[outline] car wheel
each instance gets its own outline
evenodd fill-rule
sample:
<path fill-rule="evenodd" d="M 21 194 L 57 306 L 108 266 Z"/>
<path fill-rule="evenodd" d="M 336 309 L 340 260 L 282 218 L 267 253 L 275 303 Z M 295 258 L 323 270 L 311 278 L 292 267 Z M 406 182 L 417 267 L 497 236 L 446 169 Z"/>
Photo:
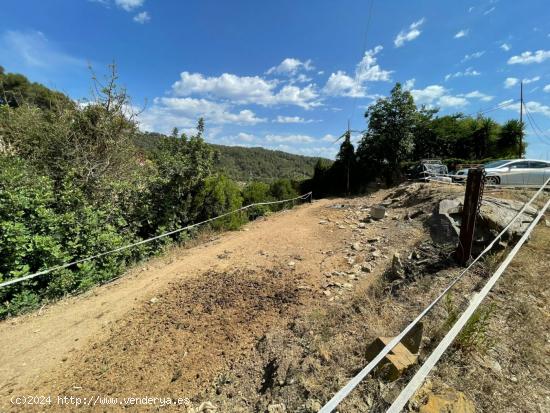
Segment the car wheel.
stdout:
<path fill-rule="evenodd" d="M 500 184 L 500 180 L 499 177 L 494 176 L 490 176 L 485 178 L 485 183 L 488 185 L 498 185 Z"/>

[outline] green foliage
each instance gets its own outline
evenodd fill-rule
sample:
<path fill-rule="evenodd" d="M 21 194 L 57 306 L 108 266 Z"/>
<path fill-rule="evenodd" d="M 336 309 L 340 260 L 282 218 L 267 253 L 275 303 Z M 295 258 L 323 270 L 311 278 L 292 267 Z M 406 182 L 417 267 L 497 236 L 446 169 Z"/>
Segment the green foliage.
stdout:
<path fill-rule="evenodd" d="M 118 87 L 115 67 L 111 64 L 109 74 L 102 82 L 94 74 L 95 96 L 86 105 L 75 105 L 64 95 L 28 81 L 22 75 L 6 74 L 0 69 L 0 282 L 100 254 L 135 242 L 239 209 L 241 205 L 297 196 L 296 185 L 288 179 L 275 181 L 271 184 L 252 182 L 241 190 L 237 183 L 224 175 L 213 173 L 216 150 L 204 141 L 205 123 L 199 118 L 196 136 L 186 136 L 174 128 L 171 136 L 139 132 L 133 114 L 126 109 L 132 106 L 124 89 Z M 38 307 L 43 301 L 82 291 L 118 276 L 128 264 L 156 253 L 172 241 L 182 241 L 193 235 L 190 231 L 177 234 L 51 272 L 0 290 L 0 318 Z M 289 174 L 304 169 L 315 159 L 255 149 L 250 151 L 237 151 L 236 160 L 242 155 L 248 168 L 258 159 L 255 169 L 260 176 L 278 177 L 281 166 Z M 235 229 L 248 220 L 282 207 L 257 206 L 210 223 L 214 229 Z"/>
<path fill-rule="evenodd" d="M 501 126 L 490 118 L 481 116 L 473 118 L 458 114 L 436 117 L 438 109 L 422 107 L 417 108 L 412 95 L 397 82 L 389 97 L 379 99 L 364 113 L 368 123 L 368 130 L 363 136 L 354 155 L 351 143 L 345 140 L 341 147 L 336 162 L 329 167 L 320 163 L 315 166 L 313 178 L 306 182 L 305 188 L 312 189 L 315 196 L 347 193 L 348 184 L 351 192 L 359 192 L 371 182 L 379 179 L 385 181 L 388 186 L 400 181 L 409 167 L 420 160 L 433 158 L 444 159 L 448 166 L 452 167 L 458 163 L 475 164 L 498 158 L 517 157 L 520 138 L 523 133 L 523 128 L 518 121 L 512 120 Z M 525 153 L 525 145 L 521 152 Z M 347 174 L 349 170 L 349 185 Z"/>
<path fill-rule="evenodd" d="M 223 175 L 219 176 L 214 175 L 207 177 L 194 199 L 194 208 L 197 212 L 197 221 L 203 221 L 239 209 L 242 205 L 243 199 L 239 188 L 236 183 Z M 212 222 L 210 225 L 216 229 L 228 229 L 233 230 L 239 228 L 246 220 L 246 213 L 238 213 L 230 214 L 225 217 Z"/>
<path fill-rule="evenodd" d="M 290 199 L 294 198 L 298 196 L 298 192 L 291 181 L 288 179 L 278 179 L 270 184 L 270 188 L 269 192 L 272 198 L 276 200 Z M 271 206 L 271 209 L 275 211 L 288 207 L 287 203 L 281 203 L 279 204 L 275 204 Z"/>
<path fill-rule="evenodd" d="M 0 156 L 0 257 L 0 280 L 4 281 L 109 250 L 123 245 L 125 240 L 117 228 L 106 223 L 109 212 L 90 204 L 79 190 L 67 185 L 55 192 L 52 180 L 45 176 L 40 176 L 29 163 L 11 156 Z M 68 292 L 85 289 L 94 284 L 105 281 L 119 274 L 124 265 L 124 259 L 127 253 L 118 253 L 88 263 L 86 268 L 69 268 L 59 271 L 54 271 L 51 275 L 27 281 L 0 290 L 0 317 L 19 312 L 27 308 L 34 308 L 38 299 L 58 297 Z"/>
<path fill-rule="evenodd" d="M 255 203 L 268 202 L 272 200 L 270 192 L 270 185 L 266 183 L 253 181 L 247 184 L 242 190 L 243 202 L 244 205 L 250 205 Z M 254 219 L 265 214 L 270 211 L 269 205 L 261 205 L 259 206 L 255 206 L 247 209 L 247 212 L 250 219 Z"/>
<path fill-rule="evenodd" d="M 491 345 L 491 341 L 488 335 L 488 330 L 490 318 L 494 311 L 494 305 L 489 305 L 477 309 L 472 315 L 458 335 L 454 343 L 455 347 L 468 351 L 476 350 L 480 351 L 484 351 Z M 448 331 L 456 322 L 460 315 L 459 311 L 456 306 L 452 294 L 447 294 L 444 302 L 444 306 L 447 316 L 443 327 L 443 331 Z"/>
<path fill-rule="evenodd" d="M 524 136 L 524 125 L 519 120 L 513 119 L 506 122 L 501 128 L 496 143 L 496 147 L 499 157 L 506 158 L 515 158 L 518 156 L 521 136 Z M 525 153 L 526 145 L 524 142 L 521 152 L 523 154 Z"/>
<path fill-rule="evenodd" d="M 69 107 L 74 105 L 68 97 L 61 93 L 53 91 L 38 83 L 32 83 L 24 76 L 20 74 L 10 73 L 5 73 L 4 68 L 0 66 L 0 105 L 7 105 L 11 107 L 18 107 L 27 104 L 39 107 L 44 110 L 49 110 L 61 106 Z"/>
<path fill-rule="evenodd" d="M 398 166 L 401 161 L 405 160 L 412 154 L 414 147 L 414 126 L 417 119 L 417 109 L 412 96 L 409 91 L 403 90 L 398 82 L 392 90 L 389 98 L 380 99 L 374 104 L 369 107 L 365 115 L 368 120 L 368 130 L 358 146 L 357 155 L 364 169 L 370 171 L 373 164 L 380 170 L 388 183 L 392 183 L 399 178 L 399 170 Z"/>

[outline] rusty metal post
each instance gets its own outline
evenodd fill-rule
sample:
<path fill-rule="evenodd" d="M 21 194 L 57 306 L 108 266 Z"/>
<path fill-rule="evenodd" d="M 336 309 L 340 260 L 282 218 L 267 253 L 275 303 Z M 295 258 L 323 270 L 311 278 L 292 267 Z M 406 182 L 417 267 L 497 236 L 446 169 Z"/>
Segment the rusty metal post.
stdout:
<path fill-rule="evenodd" d="M 464 205 L 462 215 L 462 219 L 459 237 L 459 243 L 456 250 L 456 256 L 458 261 L 461 265 L 465 265 L 471 257 L 472 248 L 474 237 L 476 220 L 481 201 L 484 184 L 484 168 L 471 168 L 468 172 L 464 201 Z"/>

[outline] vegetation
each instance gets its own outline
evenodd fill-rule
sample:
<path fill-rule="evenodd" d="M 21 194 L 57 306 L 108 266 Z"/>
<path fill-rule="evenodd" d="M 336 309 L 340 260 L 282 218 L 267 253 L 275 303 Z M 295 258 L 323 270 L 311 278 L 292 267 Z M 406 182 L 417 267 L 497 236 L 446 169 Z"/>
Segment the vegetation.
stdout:
<path fill-rule="evenodd" d="M 472 117 L 461 114 L 436 116 L 438 110 L 424 107 L 417 108 L 410 92 L 405 90 L 397 82 L 389 97 L 379 99 L 366 110 L 367 129 L 355 150 L 348 137 L 343 142 L 337 160 L 332 166 L 320 161 L 315 166 L 313 179 L 308 184 L 314 191 L 316 195 L 341 194 L 351 191 L 356 192 L 362 191 L 369 183 L 378 179 L 389 185 L 402 180 L 403 167 L 424 158 L 450 159 L 448 163 L 478 163 L 482 160 L 511 157 L 516 157 L 519 152 L 525 153 L 525 145 L 519 148 L 523 127 L 518 120 L 511 120 L 502 125 L 487 117 L 480 115 Z"/>
<path fill-rule="evenodd" d="M 196 135 L 190 136 L 176 132 L 169 136 L 154 134 L 146 135 L 139 131 L 126 91 L 118 86 L 116 68 L 111 65 L 111 72 L 103 82 L 94 77 L 96 91 L 91 102 L 77 104 L 62 94 L 30 82 L 23 75 L 0 73 L 0 282 L 98 254 L 232 211 L 247 203 L 268 201 L 297 196 L 297 185 L 286 178 L 271 183 L 251 182 L 241 189 L 236 182 L 216 170 L 216 149 L 203 140 L 204 122 L 199 120 Z M 130 248 L 0 289 L 0 318 L 38 306 L 44 299 L 52 299 L 74 291 L 82 291 L 94 285 L 114 278 L 130 263 L 157 252 L 168 243 L 182 241 L 192 235 L 192 230 Z M 253 207 L 240 214 L 231 214 L 210 224 L 217 229 L 236 229 L 244 222 L 281 207 Z M 301 157 L 288 156 L 289 171 L 311 162 Z M 273 170 L 266 169 L 262 176 L 274 177 Z"/>
<path fill-rule="evenodd" d="M 239 182 L 248 182 L 252 181 L 271 182 L 281 178 L 297 181 L 312 178 L 315 164 L 320 160 L 329 163 L 333 162 L 327 159 L 297 155 L 279 151 L 270 150 L 259 147 L 250 148 L 248 147 L 230 146 L 210 144 L 214 152 L 213 171 L 225 174 L 230 178 Z M 165 136 L 158 133 L 145 132 L 137 134 L 134 138 L 134 144 L 146 153 L 154 150 Z"/>

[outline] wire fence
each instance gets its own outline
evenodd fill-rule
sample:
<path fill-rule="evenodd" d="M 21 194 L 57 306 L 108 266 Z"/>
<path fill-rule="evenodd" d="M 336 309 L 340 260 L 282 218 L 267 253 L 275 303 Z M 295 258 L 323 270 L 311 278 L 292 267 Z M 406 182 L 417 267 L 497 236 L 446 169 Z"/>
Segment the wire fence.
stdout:
<path fill-rule="evenodd" d="M 43 270 L 17 278 L 5 281 L 0 284 L 0 288 L 2 288 L 27 280 L 40 276 L 48 274 L 54 271 L 64 269 L 74 265 L 86 262 L 115 253 L 122 251 L 144 244 L 163 238 L 206 224 L 250 208 L 259 206 L 263 206 L 293 202 L 297 200 L 306 200 L 312 196 L 312 191 L 305 194 L 294 198 L 282 200 L 254 203 L 228 212 L 206 220 L 174 230 L 150 238 L 126 245 L 104 252 L 66 263 Z"/>

